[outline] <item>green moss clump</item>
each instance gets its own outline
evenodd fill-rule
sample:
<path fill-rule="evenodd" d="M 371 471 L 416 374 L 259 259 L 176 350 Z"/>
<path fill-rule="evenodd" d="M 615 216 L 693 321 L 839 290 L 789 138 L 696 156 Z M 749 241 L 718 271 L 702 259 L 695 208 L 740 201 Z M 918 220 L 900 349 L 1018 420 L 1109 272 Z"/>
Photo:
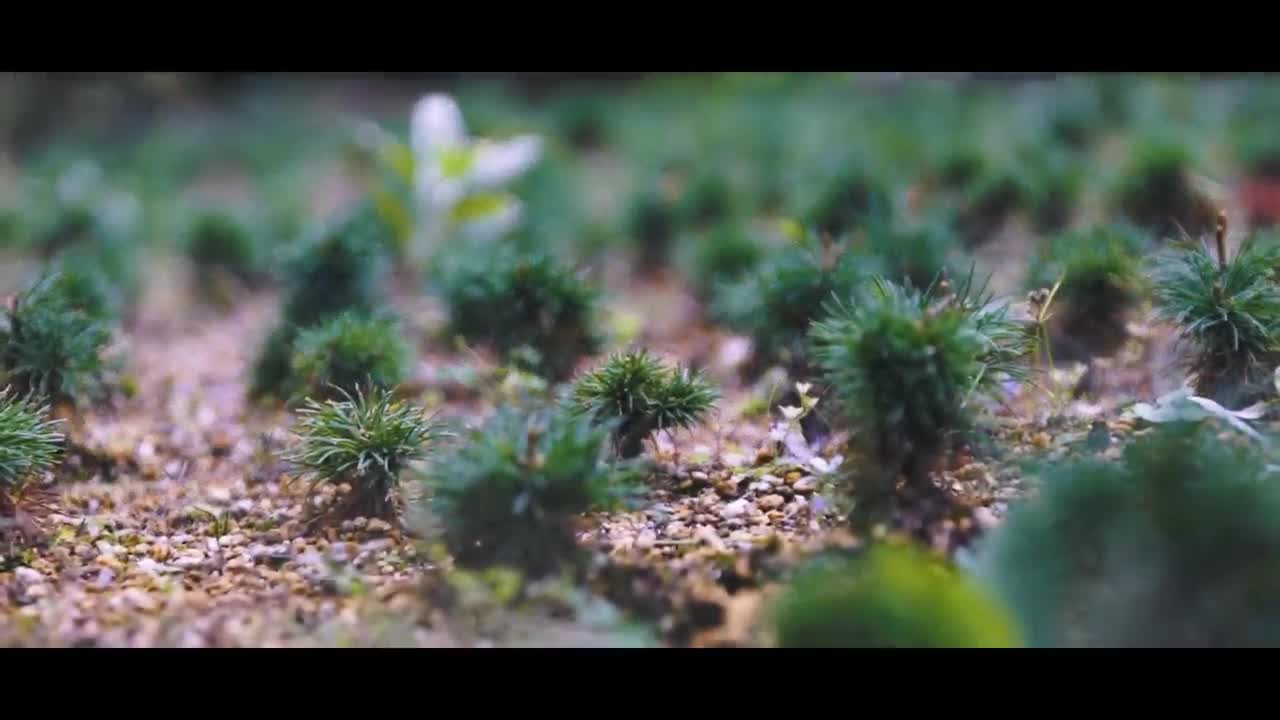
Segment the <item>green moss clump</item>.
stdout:
<path fill-rule="evenodd" d="M 243 283 L 252 285 L 264 277 L 265 254 L 260 240 L 247 222 L 227 211 L 209 209 L 199 211 L 191 218 L 185 242 L 185 252 L 195 267 L 198 277 L 203 285 L 210 285 L 214 274 L 221 273 L 234 278 Z"/>
<path fill-rule="evenodd" d="M 1277 249 L 1273 244 L 1249 240 L 1230 260 L 1223 262 L 1203 246 L 1173 249 L 1160 254 L 1154 263 L 1153 288 L 1156 316 L 1177 326 L 1180 340 L 1192 346 L 1187 361 L 1198 395 L 1210 397 L 1229 407 L 1238 407 L 1273 391 L 1273 371 L 1280 359 L 1280 286 L 1276 283 Z M 1225 236 L 1225 219 L 1219 233 Z"/>
<path fill-rule="evenodd" d="M 320 517 L 358 517 L 395 518 L 395 491 L 399 485 L 401 473 L 409 463 L 426 458 L 435 445 L 450 436 L 445 427 L 422 410 L 394 397 L 390 390 L 375 388 L 367 392 L 362 389 L 339 400 L 317 401 L 310 398 L 298 412 L 295 447 L 285 458 L 299 467 L 313 490 L 320 484 L 350 483 L 353 489 L 349 495 Z"/>
<path fill-rule="evenodd" d="M 679 218 L 675 204 L 656 188 L 643 190 L 633 197 L 627 210 L 625 223 L 627 237 L 634 244 L 641 269 L 648 272 L 664 267 L 670 262 L 672 248 L 679 223 Z"/>
<path fill-rule="evenodd" d="M 622 457 L 635 457 L 643 451 L 643 440 L 656 431 L 692 427 L 707 414 L 718 399 L 718 391 L 697 372 L 685 368 L 664 366 L 659 360 L 643 349 L 613 355 L 598 368 L 584 375 L 575 382 L 571 392 L 574 409 L 580 413 L 615 422 L 614 446 Z"/>
<path fill-rule="evenodd" d="M 597 351 L 601 342 L 596 326 L 598 292 L 574 272 L 562 266 L 546 253 L 522 254 L 506 248 L 486 248 L 467 253 L 441 269 L 439 287 L 448 308 L 450 332 L 467 340 L 489 345 L 504 359 L 557 381 L 568 378 L 582 358 Z"/>
<path fill-rule="evenodd" d="M 109 328 L 80 307 L 75 297 L 69 294 L 69 286 L 59 282 L 58 276 L 51 274 L 15 298 L 0 322 L 0 373 L 5 381 L 23 395 L 38 394 L 56 400 L 83 401 L 97 395 L 102 385 L 103 364 L 101 354 L 112 338 Z"/>
<path fill-rule="evenodd" d="M 757 267 L 765 256 L 765 247 L 749 230 L 739 223 L 731 222 L 718 226 L 692 242 L 689 274 L 696 292 L 704 300 L 712 298 L 718 285 L 737 281 Z"/>
<path fill-rule="evenodd" d="M 1273 518 L 1280 512 L 1280 490 L 1262 454 L 1220 436 L 1212 425 L 1177 423 L 1159 427 L 1130 444 L 1120 461 L 1092 459 L 1047 465 L 1038 470 L 1039 497 L 1016 506 L 979 552 L 978 573 L 1014 611 L 1034 647 L 1271 647 L 1280 642 L 1280 536 Z"/>
<path fill-rule="evenodd" d="M 1134 228 L 1119 223 L 1066 232 L 1052 238 L 1033 259 L 1028 274 L 1027 289 L 1032 290 L 1051 288 L 1061 277 L 1062 283 L 1055 298 L 1051 323 L 1056 357 L 1061 360 L 1079 359 L 1094 354 L 1108 356 L 1120 350 L 1127 338 L 1126 316 L 1142 297 L 1147 285 L 1140 260 L 1146 246 L 1145 238 Z"/>
<path fill-rule="evenodd" d="M 972 408 L 967 399 L 976 391 L 995 391 L 1004 377 L 1023 377 L 1034 336 L 1027 327 L 1008 316 L 1008 308 L 973 290 L 970 281 L 948 296 L 934 286 L 922 293 L 877 278 L 849 300 L 831 304 L 829 316 L 814 324 L 811 332 L 816 360 L 840 413 L 842 424 L 854 431 L 854 441 L 883 477 L 867 488 L 869 501 L 875 502 L 877 489 L 887 491 L 900 472 L 918 490 L 930 490 L 929 473 L 948 449 L 951 436 L 970 425 Z"/>
<path fill-rule="evenodd" d="M 345 313 L 312 328 L 302 330 L 296 340 L 291 366 L 295 384 L 303 396 L 321 399 L 331 399 L 343 394 L 351 394 L 361 387 L 393 389 L 404 379 L 409 364 L 410 350 L 400 337 L 398 324 L 391 318 L 368 318 L 350 313 Z"/>
<path fill-rule="evenodd" d="M 1116 186 L 1112 192 L 1111 201 L 1113 208 L 1125 218 L 1161 238 L 1196 237 L 1212 232 L 1215 224 L 1216 211 L 1211 202 L 1193 183 L 1191 175 L 1196 159 L 1191 147 L 1182 141 L 1161 136 L 1139 138 Z"/>
<path fill-rule="evenodd" d="M 633 466 L 607 461 L 610 426 L 561 412 L 526 411 L 506 406 L 482 426 L 470 432 L 456 448 L 433 463 L 424 479 L 430 492 L 430 515 L 439 525 L 444 541 L 458 566 L 473 568 L 501 565 L 516 567 L 532 577 L 554 573 L 575 561 L 579 554 L 574 525 L 580 513 L 613 505 L 631 494 Z"/>
<path fill-rule="evenodd" d="M 982 587 L 939 560 L 909 546 L 876 545 L 854 557 L 814 561 L 794 578 L 772 610 L 772 622 L 778 645 L 785 648 L 1005 648 L 1021 645 L 1019 629 L 1009 613 Z"/>

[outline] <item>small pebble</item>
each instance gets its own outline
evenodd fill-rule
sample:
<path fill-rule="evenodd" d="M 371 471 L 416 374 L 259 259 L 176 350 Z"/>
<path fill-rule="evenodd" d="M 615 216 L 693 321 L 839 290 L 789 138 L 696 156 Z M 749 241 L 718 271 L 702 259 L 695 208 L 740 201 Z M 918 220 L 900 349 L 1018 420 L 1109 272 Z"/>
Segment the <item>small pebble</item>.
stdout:
<path fill-rule="evenodd" d="M 818 483 L 817 478 L 813 476 L 804 476 L 795 481 L 790 488 L 797 493 L 808 494 L 816 491 Z"/>
<path fill-rule="evenodd" d="M 724 505 L 720 512 L 721 517 L 728 519 L 734 518 L 738 518 L 755 510 L 754 506 L 750 502 L 745 499 L 740 499 Z"/>
<path fill-rule="evenodd" d="M 766 510 L 772 510 L 782 507 L 786 501 L 782 496 L 775 494 L 767 495 L 757 500 L 758 506 Z"/>

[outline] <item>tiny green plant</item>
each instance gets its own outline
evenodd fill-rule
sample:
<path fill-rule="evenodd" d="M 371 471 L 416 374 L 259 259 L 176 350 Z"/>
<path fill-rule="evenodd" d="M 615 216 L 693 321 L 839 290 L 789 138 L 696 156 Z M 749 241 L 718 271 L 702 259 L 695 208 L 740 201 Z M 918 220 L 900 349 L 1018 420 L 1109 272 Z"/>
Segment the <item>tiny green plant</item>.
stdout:
<path fill-rule="evenodd" d="M 889 209 L 889 194 L 881 182 L 868 170 L 854 163 L 839 170 L 825 183 L 806 213 L 806 218 L 821 233 L 837 236 L 853 229 L 855 225 L 866 218 Z"/>
<path fill-rule="evenodd" d="M 671 252 L 678 226 L 678 215 L 675 203 L 670 200 L 657 188 L 646 188 L 637 193 L 632 199 L 627 211 L 626 220 L 627 236 L 634 245 L 641 269 L 649 272 L 666 266 L 670 259 Z"/>
<path fill-rule="evenodd" d="M 343 313 L 317 326 L 302 330 L 297 337 L 291 365 L 294 382 L 302 395 L 319 399 L 332 399 L 339 393 L 351 393 L 361 386 L 393 388 L 403 380 L 409 362 L 410 350 L 401 338 L 398 323 L 390 317 L 371 318 L 351 313 Z"/>
<path fill-rule="evenodd" d="M 939 559 L 909 545 L 880 543 L 851 556 L 816 559 L 797 573 L 774 606 L 771 619 L 778 646 L 786 648 L 1003 648 L 1020 646 L 1022 640 L 1015 620 L 989 591 Z"/>
<path fill-rule="evenodd" d="M 1040 497 L 1013 507 L 1007 519 L 980 546 L 975 571 L 1015 613 L 1032 647 L 1271 647 L 1280 641 L 1280 573 L 1280 535 L 1273 520 L 1280 507 L 1280 489 L 1263 453 L 1221 435 L 1212 421 L 1167 423 L 1132 441 L 1119 460 L 1093 458 L 1045 464 L 1034 470 Z"/>
<path fill-rule="evenodd" d="M 716 227 L 697 239 L 691 246 L 690 277 L 695 290 L 702 299 L 711 299 L 718 285 L 737 281 L 757 267 L 765 254 L 763 243 L 757 240 L 751 232 L 740 223 L 729 222 Z"/>
<path fill-rule="evenodd" d="M 749 374 L 756 374 L 776 363 L 784 366 L 796 377 L 807 376 L 810 359 L 806 336 L 810 323 L 821 315 L 823 305 L 833 297 L 846 297 L 853 292 L 863 274 L 859 259 L 839 246 L 820 247 L 807 236 L 803 242 L 789 245 L 767 256 L 755 270 L 734 283 L 721 285 L 711 305 L 711 315 L 731 328 L 749 335 L 752 341 L 752 359 L 746 369 Z"/>
<path fill-rule="evenodd" d="M 1146 244 L 1137 229 L 1126 225 L 1110 224 L 1066 232 L 1054 237 L 1035 257 L 1028 272 L 1027 288 L 1034 290 L 1052 287 L 1059 277 L 1064 278 L 1056 299 L 1066 310 L 1056 314 L 1054 333 L 1055 345 L 1076 350 L 1059 356 L 1063 359 L 1081 359 L 1091 354 L 1110 355 L 1119 350 L 1129 335 L 1126 326 L 1127 315 L 1144 295 L 1146 280 L 1141 267 L 1141 256 Z"/>
<path fill-rule="evenodd" d="M 1185 235 L 1196 237 L 1211 232 L 1215 222 L 1215 211 L 1211 202 L 1197 186 L 1192 177 L 1195 156 L 1190 146 L 1180 140 L 1161 136 L 1139 138 L 1129 161 L 1112 193 L 1112 206 L 1125 218 L 1163 239 Z"/>
<path fill-rule="evenodd" d="M 580 359 L 597 351 L 602 340 L 596 327 L 598 294 L 596 289 L 546 253 L 522 254 L 509 249 L 473 250 L 457 264 L 444 269 L 440 287 L 448 310 L 450 332 L 467 340 L 488 345 L 506 361 L 514 361 L 553 380 L 569 378 Z"/>
<path fill-rule="evenodd" d="M 252 284 L 262 278 L 264 267 L 263 245 L 248 222 L 225 210 L 205 209 L 195 213 L 191 219 L 186 238 L 185 252 L 194 265 L 201 284 L 210 285 L 215 275 L 229 276 L 243 283 Z"/>
<path fill-rule="evenodd" d="M 395 491 L 399 485 L 401 473 L 409 463 L 422 459 L 450 434 L 443 425 L 423 410 L 395 397 L 390 389 L 373 388 L 368 390 L 359 389 L 353 394 L 342 393 L 343 399 L 323 401 L 308 399 L 298 413 L 295 449 L 285 458 L 299 467 L 310 482 L 308 500 L 319 485 L 349 483 L 353 491 L 337 506 L 314 518 L 352 516 L 395 519 Z"/>
<path fill-rule="evenodd" d="M 1180 340 L 1193 346 L 1187 362 L 1197 394 L 1208 397 L 1230 407 L 1265 394 L 1280 353 L 1280 288 L 1275 281 L 1276 248 L 1249 238 L 1233 257 L 1227 258 L 1225 213 L 1218 217 L 1216 259 L 1206 246 L 1168 250 L 1157 258 L 1153 275 L 1156 316 L 1177 326 Z"/>
<path fill-rule="evenodd" d="M 941 282 L 921 292 L 876 277 L 850 300 L 831 302 L 828 317 L 814 324 L 811 332 L 816 359 L 846 425 L 855 432 L 855 441 L 885 477 L 867 489 L 868 501 L 877 503 L 874 490 L 890 487 L 900 472 L 916 490 L 930 490 L 929 474 L 946 450 L 953 434 L 967 428 L 971 420 L 970 398 L 976 391 L 995 391 L 1006 377 L 1024 377 L 1028 371 L 1026 361 L 1035 337 L 1023 324 L 1010 317 L 1007 305 L 995 303 L 972 285 L 972 274 L 955 292 Z"/>
<path fill-rule="evenodd" d="M 951 250 L 959 245 L 957 239 L 947 226 L 936 219 L 911 225 L 898 221 L 882 219 L 868 224 L 864 250 L 871 254 L 870 260 L 878 261 L 887 277 L 896 282 L 907 282 L 916 287 L 927 287 L 949 270 Z"/>
<path fill-rule="evenodd" d="M 610 507 L 627 498 L 633 490 L 634 465 L 607 459 L 610 425 L 592 422 L 590 418 L 549 410 L 526 410 L 509 405 L 467 435 L 464 441 L 432 463 L 425 478 L 430 495 L 430 516 L 437 522 L 444 541 L 458 566 L 476 568 L 497 565 L 517 567 L 532 577 L 556 572 L 572 562 L 578 553 L 574 523 L 581 513 Z"/>
<path fill-rule="evenodd" d="M 0 394 L 0 516 L 13 516 L 19 512 L 30 512 L 32 503 L 38 501 L 40 493 L 30 492 L 33 482 L 56 466 L 62 456 L 65 437 L 58 429 L 59 421 L 49 419 L 49 406 L 34 396 L 18 397 L 12 388 L 5 388 Z"/>
<path fill-rule="evenodd" d="M 707 226 L 727 220 L 734 212 L 734 192 L 733 188 L 723 173 L 709 170 L 703 170 L 692 177 L 680 200 L 679 215 L 688 224 L 694 226 Z"/>
<path fill-rule="evenodd" d="M 614 432 L 614 447 L 622 457 L 635 457 L 643 451 L 643 441 L 655 431 L 688 428 L 699 422 L 711 409 L 718 399 L 718 391 L 699 373 L 683 367 L 668 367 L 645 349 L 614 354 L 599 367 L 576 380 L 571 392 L 573 406 L 577 412 L 617 423 Z"/>
<path fill-rule="evenodd" d="M 77 305 L 67 286 L 59 283 L 59 276 L 50 274 L 13 299 L 0 324 L 0 370 L 6 382 L 23 394 L 37 393 L 55 400 L 82 401 L 95 394 L 101 387 L 103 364 L 101 353 L 112 337 L 109 328 Z"/>

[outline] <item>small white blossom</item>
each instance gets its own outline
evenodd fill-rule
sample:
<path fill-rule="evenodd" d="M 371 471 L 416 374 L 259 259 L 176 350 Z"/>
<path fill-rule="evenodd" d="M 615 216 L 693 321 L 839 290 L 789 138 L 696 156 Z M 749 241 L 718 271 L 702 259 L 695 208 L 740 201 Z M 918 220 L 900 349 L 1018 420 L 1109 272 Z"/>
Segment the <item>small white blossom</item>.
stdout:
<path fill-rule="evenodd" d="M 802 414 L 803 410 L 802 408 L 793 406 L 780 406 L 780 410 L 786 418 L 788 420 L 795 420 Z"/>

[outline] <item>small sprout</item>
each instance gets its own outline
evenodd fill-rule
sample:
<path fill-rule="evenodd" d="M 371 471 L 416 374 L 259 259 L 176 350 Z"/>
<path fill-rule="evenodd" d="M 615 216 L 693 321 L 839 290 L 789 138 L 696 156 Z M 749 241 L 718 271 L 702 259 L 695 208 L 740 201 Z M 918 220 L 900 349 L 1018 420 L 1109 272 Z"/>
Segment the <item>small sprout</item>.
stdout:
<path fill-rule="evenodd" d="M 359 387 L 393 388 L 403 380 L 409 361 L 410 350 L 401 339 L 397 324 L 392 318 L 367 318 L 350 313 L 344 313 L 318 326 L 301 331 L 296 341 L 291 366 L 295 384 L 302 395 L 319 399 L 335 398 L 338 393 L 353 393 Z"/>
<path fill-rule="evenodd" d="M 814 324 L 812 334 L 816 357 L 846 425 L 855 431 L 855 441 L 883 469 L 890 484 L 900 471 L 916 489 L 929 489 L 929 473 L 948 447 L 950 435 L 969 426 L 971 410 L 966 403 L 973 391 L 994 391 L 1005 377 L 1024 375 L 1033 337 L 1023 325 L 1007 317 L 1007 306 L 996 304 L 966 283 L 957 291 L 941 294 L 937 285 L 922 293 L 878 278 L 850 301 L 832 304 L 827 318 Z"/>
<path fill-rule="evenodd" d="M 617 423 L 614 434 L 615 448 L 622 457 L 634 457 L 642 453 L 644 440 L 656 431 L 691 427 L 702 419 L 719 398 L 718 391 L 697 372 L 682 367 L 668 368 L 644 349 L 612 355 L 602 366 L 578 379 L 571 390 L 572 405 L 577 412 Z"/>
<path fill-rule="evenodd" d="M 981 547 L 976 572 L 1014 612 L 1033 647 L 1274 647 L 1280 640 L 1280 605 L 1276 602 L 1280 567 L 1280 533 L 1273 519 L 1280 510 L 1280 488 L 1265 457 L 1242 442 L 1221 438 L 1213 421 L 1167 423 L 1133 440 L 1119 461 L 1097 457 L 1043 465 L 1036 473 L 1040 497 L 1016 506 Z"/>
<path fill-rule="evenodd" d="M 31 512 L 30 501 L 39 499 L 40 493 L 30 492 L 32 486 L 41 476 L 54 468 L 61 459 L 65 437 L 57 428 L 60 421 L 48 419 L 49 407 L 31 396 L 20 398 L 13 393 L 12 388 L 5 388 L 0 394 L 0 517 L 12 517 L 18 512 Z"/>
<path fill-rule="evenodd" d="M 374 388 L 367 391 L 360 389 L 353 395 L 342 393 L 345 399 L 320 402 L 310 398 L 298 412 L 295 449 L 284 459 L 297 465 L 311 482 L 310 492 L 321 484 L 349 483 L 353 490 L 340 506 L 327 513 L 340 517 L 375 517 L 391 520 L 395 518 L 394 491 L 398 487 L 401 471 L 411 462 L 425 458 L 435 445 L 450 436 L 443 425 L 419 408 L 394 398 L 391 390 Z"/>
<path fill-rule="evenodd" d="M 1208 397 L 1230 407 L 1238 407 L 1266 393 L 1280 354 L 1280 289 L 1275 280 L 1276 249 L 1251 237 L 1232 258 L 1227 258 L 1224 242 L 1217 258 L 1204 246 L 1169 250 L 1157 257 L 1154 270 L 1154 296 L 1156 316 L 1177 326 L 1180 340 L 1195 346 L 1187 362 L 1197 395 Z M 1226 235 L 1224 223 L 1219 235 Z"/>
<path fill-rule="evenodd" d="M 477 568 L 498 565 L 517 567 L 532 577 L 553 573 L 578 554 L 574 524 L 578 515 L 591 510 L 606 508 L 629 495 L 634 467 L 627 464 L 610 464 L 606 459 L 609 424 L 595 424 L 588 418 L 557 412 L 526 412 L 508 405 L 481 427 L 469 432 L 464 442 L 432 464 L 425 479 L 430 492 L 430 515 L 439 524 L 445 542 L 458 566 Z"/>
<path fill-rule="evenodd" d="M 489 345 L 506 361 L 514 361 L 553 380 L 568 378 L 582 358 L 597 351 L 601 342 L 596 326 L 597 291 L 545 253 L 528 256 L 502 249 L 484 249 L 465 256 L 458 265 L 444 268 L 441 289 L 448 308 L 450 332 L 469 340 Z"/>
<path fill-rule="evenodd" d="M 815 560 L 797 574 L 772 609 L 772 625 L 780 648 L 974 648 L 1015 647 L 1021 644 L 1018 629 L 1011 615 L 984 589 L 946 563 L 908 545 L 878 544 L 851 558 L 832 557 Z"/>
<path fill-rule="evenodd" d="M 59 282 L 59 275 L 46 277 L 14 299 L 0 323 L 0 372 L 8 383 L 24 394 L 36 393 L 57 400 L 81 401 L 99 390 L 103 368 L 101 352 L 111 339 L 110 329 L 79 307 L 78 300 L 69 292 L 74 287 Z"/>

